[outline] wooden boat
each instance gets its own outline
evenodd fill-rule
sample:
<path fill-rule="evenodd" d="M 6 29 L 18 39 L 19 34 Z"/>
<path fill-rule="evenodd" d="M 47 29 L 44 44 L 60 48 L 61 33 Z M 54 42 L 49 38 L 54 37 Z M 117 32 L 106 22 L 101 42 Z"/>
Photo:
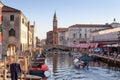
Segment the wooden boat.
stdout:
<path fill-rule="evenodd" d="M 46 74 L 44 74 L 49 72 L 49 68 L 48 67 L 45 63 L 45 58 L 37 58 L 31 65 L 31 67 L 29 71 L 29 74 L 32 75 L 43 77 L 49 77 L 47 76 L 46 75 Z M 47 74 L 47 75 L 48 75 L 49 74 Z"/>
<path fill-rule="evenodd" d="M 29 74 L 31 75 L 38 76 L 43 78 L 47 78 L 45 80 L 50 76 L 50 71 L 38 70 L 29 70 Z"/>
<path fill-rule="evenodd" d="M 43 77 L 45 77 L 45 76 L 44 72 L 46 71 L 40 70 L 29 70 L 29 74 L 32 75 Z"/>

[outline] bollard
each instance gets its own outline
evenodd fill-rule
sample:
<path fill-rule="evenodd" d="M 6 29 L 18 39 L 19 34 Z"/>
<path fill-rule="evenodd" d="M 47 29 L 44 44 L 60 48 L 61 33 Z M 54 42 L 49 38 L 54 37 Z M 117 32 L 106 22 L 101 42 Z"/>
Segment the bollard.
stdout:
<path fill-rule="evenodd" d="M 6 58 L 5 56 L 4 63 L 4 67 L 6 70 Z"/>
<path fill-rule="evenodd" d="M 24 57 L 24 77 L 26 80 L 27 68 L 28 70 L 27 63 L 27 59 L 28 58 Z"/>
<path fill-rule="evenodd" d="M 4 59 L 4 65 L 3 76 L 3 80 L 6 80 L 6 74 L 7 76 L 6 69 L 6 56 Z"/>
<path fill-rule="evenodd" d="M 7 77 L 7 70 L 5 68 L 3 71 L 3 80 L 7 80 L 6 75 Z"/>
<path fill-rule="evenodd" d="M 21 73 L 20 80 L 22 80 L 22 75 Z"/>
<path fill-rule="evenodd" d="M 27 66 L 29 66 L 30 62 L 30 56 L 28 56 L 27 61 Z"/>
<path fill-rule="evenodd" d="M 17 55 L 15 53 L 15 62 L 17 62 Z"/>

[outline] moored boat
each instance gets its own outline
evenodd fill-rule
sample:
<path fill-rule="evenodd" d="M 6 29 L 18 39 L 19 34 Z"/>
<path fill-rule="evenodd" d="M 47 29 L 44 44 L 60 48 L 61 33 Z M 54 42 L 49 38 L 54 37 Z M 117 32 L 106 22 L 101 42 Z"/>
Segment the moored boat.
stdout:
<path fill-rule="evenodd" d="M 29 74 L 32 75 L 39 76 L 43 78 L 47 78 L 49 76 L 50 72 L 48 67 L 45 63 L 45 58 L 37 58 L 31 65 L 30 69 L 29 70 Z"/>
<path fill-rule="evenodd" d="M 76 56 L 75 55 L 74 62 L 73 60 L 75 68 L 80 68 L 78 69 L 87 68 L 88 69 L 89 62 L 93 60 L 91 56 L 87 55 L 83 55 L 85 56 L 78 56 L 80 57 Z"/>
<path fill-rule="evenodd" d="M 74 64 L 75 68 L 79 69 L 83 69 L 83 68 L 87 67 L 87 62 L 83 61 L 80 61 L 79 58 L 77 62 L 77 58 L 75 61 L 74 59 Z"/>

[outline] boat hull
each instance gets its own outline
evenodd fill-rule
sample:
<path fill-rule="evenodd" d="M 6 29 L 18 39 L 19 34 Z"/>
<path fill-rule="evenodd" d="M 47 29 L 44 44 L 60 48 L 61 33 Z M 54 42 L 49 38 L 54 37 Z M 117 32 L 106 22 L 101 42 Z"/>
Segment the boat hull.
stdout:
<path fill-rule="evenodd" d="M 30 70 L 29 73 L 31 75 L 40 76 L 41 77 L 45 77 L 45 76 L 44 72 L 46 71 L 40 70 Z"/>

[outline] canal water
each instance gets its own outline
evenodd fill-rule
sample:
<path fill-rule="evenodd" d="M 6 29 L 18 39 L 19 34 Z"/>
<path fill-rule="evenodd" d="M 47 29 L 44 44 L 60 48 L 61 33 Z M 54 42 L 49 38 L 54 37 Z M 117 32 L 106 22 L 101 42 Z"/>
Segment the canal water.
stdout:
<path fill-rule="evenodd" d="M 70 58 L 68 54 L 52 54 L 54 55 L 48 54 L 46 59 L 46 63 L 50 69 L 51 74 L 49 78 L 46 80 L 120 80 L 120 71 L 116 71 L 112 69 L 110 69 L 107 65 L 107 64 L 99 62 L 92 62 L 88 65 L 90 65 L 88 70 L 86 69 L 80 69 L 82 70 L 78 69 L 80 70 L 74 68 L 73 63 L 73 61 L 71 57 Z"/>

